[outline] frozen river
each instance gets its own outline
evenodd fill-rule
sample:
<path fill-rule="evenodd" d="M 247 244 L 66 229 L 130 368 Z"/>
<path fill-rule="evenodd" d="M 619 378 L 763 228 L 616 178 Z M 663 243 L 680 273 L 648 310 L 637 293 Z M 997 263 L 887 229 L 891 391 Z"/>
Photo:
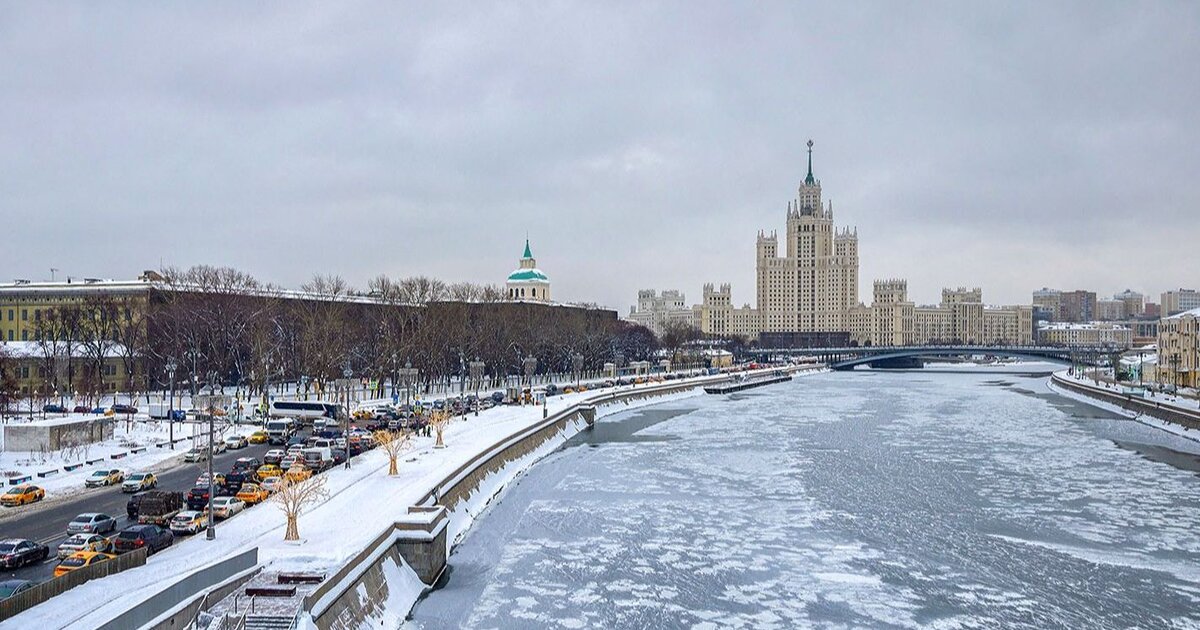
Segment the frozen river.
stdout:
<path fill-rule="evenodd" d="M 411 624 L 423 628 L 781 628 L 814 627 L 1055 628 L 1200 627 L 1200 445 L 1048 393 L 1044 378 L 1003 375 L 853 372 L 817 375 L 728 397 L 696 397 L 608 418 L 529 471 L 493 506 L 452 555 L 449 579 L 415 608 Z"/>

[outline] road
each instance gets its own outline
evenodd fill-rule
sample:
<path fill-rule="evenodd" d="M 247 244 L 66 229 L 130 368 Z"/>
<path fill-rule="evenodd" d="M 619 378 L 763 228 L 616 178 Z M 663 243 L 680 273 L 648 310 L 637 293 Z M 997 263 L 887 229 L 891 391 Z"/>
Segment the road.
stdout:
<path fill-rule="evenodd" d="M 105 513 L 118 519 L 118 530 L 135 523 L 126 518 L 126 505 L 131 495 L 122 493 L 118 485 L 86 491 L 69 499 L 45 505 L 36 504 L 14 508 L 0 508 L 6 512 L 14 510 L 28 510 L 28 514 L 6 519 L 0 523 L 0 539 L 23 538 L 47 544 L 51 556 L 45 562 L 2 573 L 3 579 L 17 578 L 40 582 L 51 578 L 58 561 L 56 557 L 57 545 L 67 538 L 66 525 L 79 514 L 90 512 Z M 207 462 L 194 463 L 182 463 L 158 474 L 158 490 L 186 492 L 192 488 L 198 475 L 207 471 Z M 250 445 L 246 448 L 225 452 L 214 457 L 213 471 L 228 473 L 236 459 L 243 457 L 255 457 L 261 460 L 266 451 L 279 446 Z"/>

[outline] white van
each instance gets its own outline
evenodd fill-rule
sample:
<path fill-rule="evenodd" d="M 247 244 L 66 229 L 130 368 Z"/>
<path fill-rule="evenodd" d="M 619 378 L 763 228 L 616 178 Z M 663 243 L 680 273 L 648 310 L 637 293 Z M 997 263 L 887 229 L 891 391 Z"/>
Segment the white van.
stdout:
<path fill-rule="evenodd" d="M 338 418 L 343 414 L 341 405 L 329 402 L 317 401 L 273 400 L 270 404 L 268 415 L 273 418 L 288 418 L 310 421 L 319 418 Z"/>
<path fill-rule="evenodd" d="M 296 422 L 290 418 L 276 418 L 267 420 L 265 427 L 268 437 L 269 444 L 286 444 L 296 430 L 295 426 Z"/>

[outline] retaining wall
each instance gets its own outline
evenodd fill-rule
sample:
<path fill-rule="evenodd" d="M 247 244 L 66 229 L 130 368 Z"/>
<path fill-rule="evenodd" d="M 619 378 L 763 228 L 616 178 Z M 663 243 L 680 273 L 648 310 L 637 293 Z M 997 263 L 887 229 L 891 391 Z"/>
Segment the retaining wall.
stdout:
<path fill-rule="evenodd" d="M 1051 377 L 1054 385 L 1119 407 L 1133 413 L 1137 413 L 1182 426 L 1190 430 L 1200 430 L 1200 413 L 1171 407 L 1153 398 L 1144 398 L 1089 385 L 1055 374 Z"/>

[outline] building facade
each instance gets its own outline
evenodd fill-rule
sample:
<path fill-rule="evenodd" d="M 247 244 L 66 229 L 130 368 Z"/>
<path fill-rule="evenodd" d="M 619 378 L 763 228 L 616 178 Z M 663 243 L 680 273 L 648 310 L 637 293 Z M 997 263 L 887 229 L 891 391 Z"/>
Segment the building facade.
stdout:
<path fill-rule="evenodd" d="M 1200 386 L 1200 307 L 1162 318 L 1159 327 L 1156 378 L 1160 384 L 1195 388 Z"/>
<path fill-rule="evenodd" d="M 850 310 L 848 318 L 851 325 L 850 338 L 853 345 L 935 345 L 939 344 L 1026 345 L 1033 343 L 1034 335 L 1033 308 L 1029 306 L 992 307 L 983 305 L 981 288 L 943 288 L 941 304 L 919 307 L 907 298 L 907 282 L 901 278 L 874 282 L 874 300 L 870 306 L 858 305 Z"/>
<path fill-rule="evenodd" d="M 849 310 L 858 303 L 858 238 L 855 230 L 835 228 L 832 202 L 823 203 L 821 185 L 812 172 L 812 143 L 810 139 L 807 176 L 798 188 L 797 197 L 787 203 L 786 241 L 781 252 L 777 233 L 759 232 L 756 253 L 757 302 L 761 332 L 843 332 L 849 330 Z"/>
<path fill-rule="evenodd" d="M 1039 327 L 1038 334 L 1040 343 L 1047 345 L 1062 346 L 1087 346 L 1106 345 L 1124 349 L 1131 348 L 1133 341 L 1133 330 L 1118 323 L 1108 322 L 1075 323 L 1065 322 L 1055 322 Z"/>
<path fill-rule="evenodd" d="M 1144 316 L 1145 308 L 1145 295 L 1130 289 L 1127 289 L 1119 293 L 1113 295 L 1113 299 L 1121 302 L 1124 306 L 1124 311 L 1122 317 L 1130 319 Z"/>
<path fill-rule="evenodd" d="M 1192 289 L 1185 289 L 1181 288 L 1162 293 L 1159 308 L 1163 317 L 1168 317 L 1183 312 L 1200 308 L 1200 292 Z"/>
<path fill-rule="evenodd" d="M 537 267 L 536 260 L 532 255 L 530 245 L 527 238 L 523 255 L 519 262 L 518 268 L 510 273 L 506 281 L 507 294 L 509 299 L 515 301 L 551 302 L 550 278 Z"/>
<path fill-rule="evenodd" d="M 686 299 L 683 293 L 677 290 L 664 290 L 660 295 L 655 289 L 639 290 L 637 307 L 631 307 L 629 315 L 626 319 L 650 329 L 656 336 L 662 336 L 669 326 L 682 326 L 700 328 L 700 308 L 686 306 Z"/>

